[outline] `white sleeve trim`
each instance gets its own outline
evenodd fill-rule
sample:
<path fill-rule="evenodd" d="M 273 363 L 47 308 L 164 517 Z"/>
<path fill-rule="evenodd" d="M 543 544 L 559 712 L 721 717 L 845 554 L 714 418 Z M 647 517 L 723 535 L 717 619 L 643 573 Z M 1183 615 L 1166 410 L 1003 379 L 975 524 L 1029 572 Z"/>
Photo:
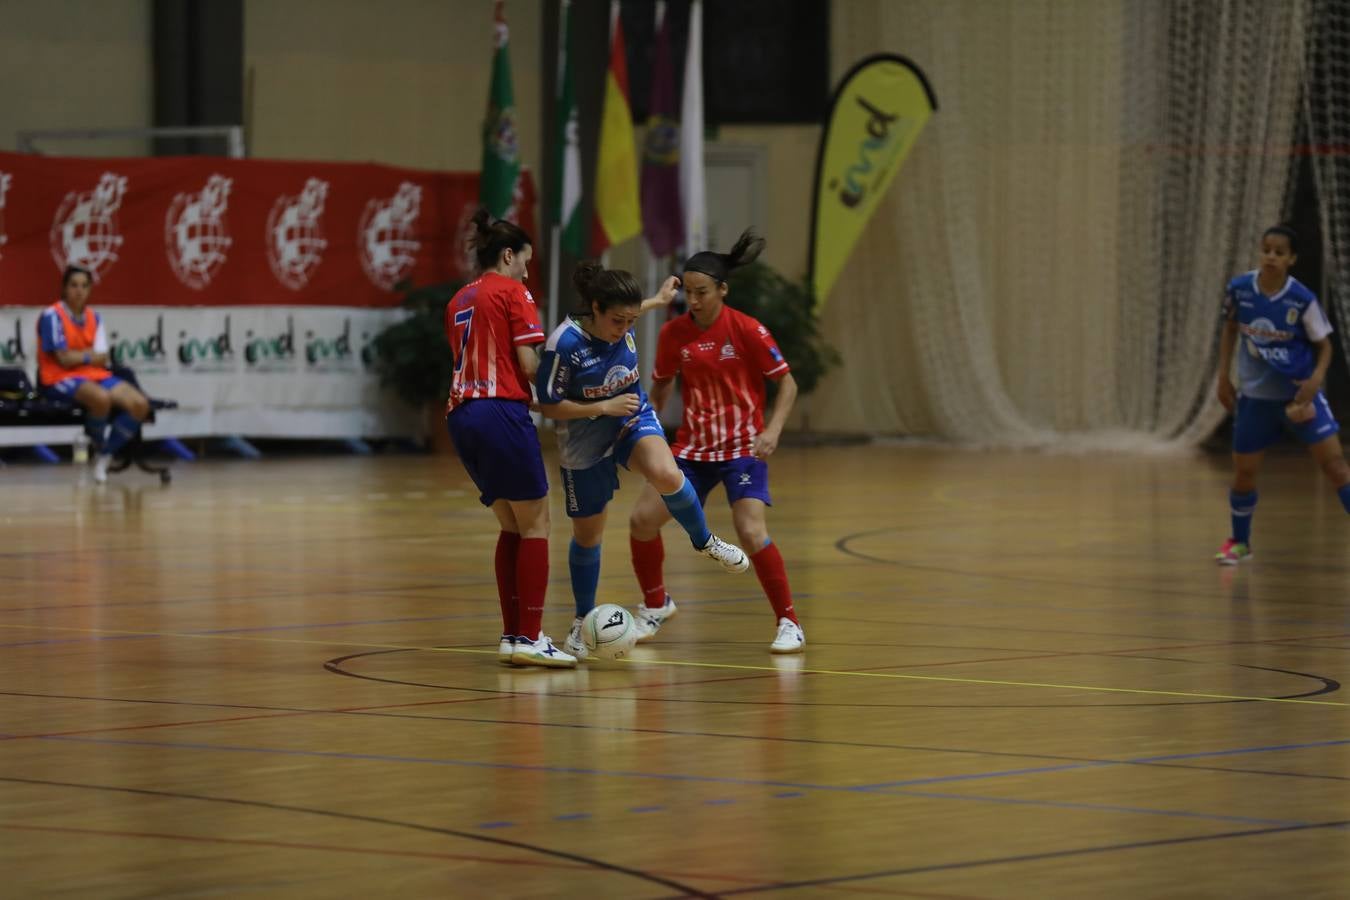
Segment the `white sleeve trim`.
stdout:
<path fill-rule="evenodd" d="M 766 372 L 762 373 L 767 377 L 789 369 L 788 363 L 784 362 L 775 368 Z"/>
<path fill-rule="evenodd" d="M 542 331 L 533 331 L 518 335 L 513 338 L 513 342 L 517 343 L 528 342 L 544 342 L 546 339 Z"/>
<path fill-rule="evenodd" d="M 1302 316 L 1305 331 L 1309 339 L 1314 342 L 1326 339 L 1333 331 L 1332 327 L 1318 301 L 1314 299 L 1309 304 Z"/>

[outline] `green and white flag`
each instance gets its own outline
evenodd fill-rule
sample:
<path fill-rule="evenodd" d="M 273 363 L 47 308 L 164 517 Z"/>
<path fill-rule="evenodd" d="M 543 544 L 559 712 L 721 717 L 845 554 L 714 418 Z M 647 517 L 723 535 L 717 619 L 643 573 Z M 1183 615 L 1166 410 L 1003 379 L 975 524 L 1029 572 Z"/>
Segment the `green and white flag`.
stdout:
<path fill-rule="evenodd" d="M 585 231 L 581 207 L 582 188 L 579 137 L 579 119 L 575 96 L 570 49 L 570 24 L 571 0 L 561 0 L 556 116 L 555 162 L 551 204 L 552 217 L 561 230 L 561 248 L 572 256 L 580 256 L 584 253 Z"/>
<path fill-rule="evenodd" d="M 514 100 L 508 52 L 508 30 L 504 13 L 504 0 L 495 0 L 495 49 L 487 115 L 483 129 L 483 155 L 478 199 L 494 218 L 508 218 L 513 211 L 515 189 L 520 171 L 520 164 Z"/>

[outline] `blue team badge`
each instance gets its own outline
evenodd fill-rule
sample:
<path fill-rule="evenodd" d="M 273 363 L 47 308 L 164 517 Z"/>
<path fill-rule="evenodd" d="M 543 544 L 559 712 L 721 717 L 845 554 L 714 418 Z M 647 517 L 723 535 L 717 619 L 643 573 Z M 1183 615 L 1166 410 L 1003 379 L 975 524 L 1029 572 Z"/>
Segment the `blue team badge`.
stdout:
<path fill-rule="evenodd" d="M 770 354 L 773 360 L 777 362 L 783 362 L 783 357 L 778 348 L 776 347 L 770 347 Z"/>
<path fill-rule="evenodd" d="M 1287 324 L 1292 326 L 1298 321 L 1299 315 L 1299 310 L 1295 307 L 1288 310 L 1286 317 Z"/>
<path fill-rule="evenodd" d="M 626 344 L 629 351 L 635 353 L 638 351 L 631 331 L 625 335 Z"/>

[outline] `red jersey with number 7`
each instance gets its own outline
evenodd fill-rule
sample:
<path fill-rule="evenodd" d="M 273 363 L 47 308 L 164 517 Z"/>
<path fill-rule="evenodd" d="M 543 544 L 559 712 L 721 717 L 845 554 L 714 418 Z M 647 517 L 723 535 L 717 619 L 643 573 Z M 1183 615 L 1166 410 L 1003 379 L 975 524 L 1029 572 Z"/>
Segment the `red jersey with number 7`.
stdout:
<path fill-rule="evenodd" d="M 763 411 L 766 399 L 765 378 L 777 380 L 789 372 L 789 366 L 767 328 L 752 317 L 725 305 L 715 322 L 706 330 L 700 328 L 689 313 L 672 320 L 661 328 L 652 378 L 662 382 L 678 375 L 682 378 L 684 408 L 681 424 L 672 450 L 677 457 L 695 461 L 728 461 L 753 455 L 755 438 L 764 430 Z"/>
<path fill-rule="evenodd" d="M 522 282 L 489 271 L 459 290 L 446 308 L 445 328 L 452 351 L 454 364 L 448 411 L 471 399 L 497 399 L 527 402 L 531 400 L 530 383 L 517 358 L 516 349 L 518 345 L 544 342 L 545 338 L 533 298 Z"/>

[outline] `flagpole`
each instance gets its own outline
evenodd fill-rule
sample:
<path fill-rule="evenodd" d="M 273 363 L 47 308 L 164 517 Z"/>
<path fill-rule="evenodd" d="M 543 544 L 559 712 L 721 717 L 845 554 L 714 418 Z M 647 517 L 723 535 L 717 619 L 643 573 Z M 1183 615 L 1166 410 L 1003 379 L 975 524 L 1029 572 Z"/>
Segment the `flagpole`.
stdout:
<path fill-rule="evenodd" d="M 561 242 L 561 226 L 556 223 L 551 226 L 550 233 L 548 300 L 548 318 L 545 324 L 545 332 L 549 334 L 559 321 L 559 310 L 560 306 L 559 289 Z"/>
<path fill-rule="evenodd" d="M 660 319 L 661 314 L 659 309 L 641 320 L 642 330 L 640 336 L 640 359 L 647 362 L 641 378 L 646 390 L 650 388 L 656 350 L 656 338 L 661 324 Z M 660 283 L 658 261 L 648 244 L 644 241 L 644 254 L 646 258 L 646 296 L 655 296 Z M 639 369 L 644 369 L 640 364 Z"/>

